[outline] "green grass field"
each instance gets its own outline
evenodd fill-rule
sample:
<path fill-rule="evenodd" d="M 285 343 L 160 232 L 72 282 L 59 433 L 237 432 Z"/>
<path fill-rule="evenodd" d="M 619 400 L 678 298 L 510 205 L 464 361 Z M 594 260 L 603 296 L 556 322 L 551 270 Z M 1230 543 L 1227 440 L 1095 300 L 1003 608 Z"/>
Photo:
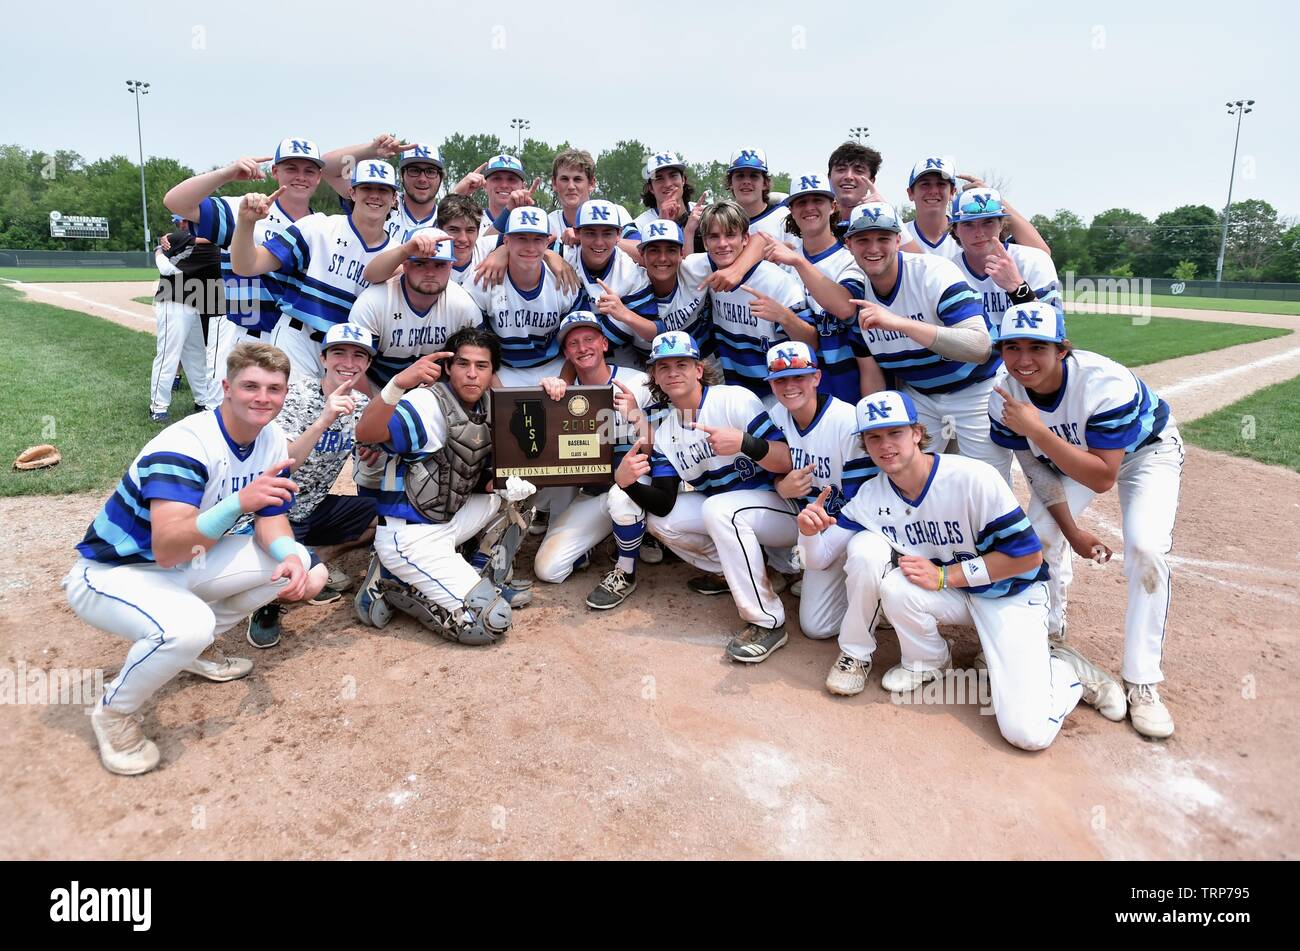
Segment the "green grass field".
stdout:
<path fill-rule="evenodd" d="M 1292 332 L 1283 329 L 1243 326 L 1205 321 L 1152 317 L 1149 323 L 1133 324 L 1133 318 L 1119 315 L 1073 314 L 1067 316 L 1067 333 L 1071 342 L 1081 349 L 1098 352 L 1132 368 L 1170 359 L 1285 335 Z"/>
<path fill-rule="evenodd" d="M 101 282 L 152 281 L 158 280 L 158 272 L 156 268 L 142 268 L 122 267 L 118 268 L 42 267 L 10 268 L 0 268 L 0 279 L 36 283 Z"/>
<path fill-rule="evenodd" d="M 151 296 L 141 296 L 132 298 L 135 302 L 151 306 L 155 303 L 155 298 Z"/>
<path fill-rule="evenodd" d="M 1300 472 L 1300 376 L 1266 388 L 1209 415 L 1180 426 L 1180 432 L 1191 443 L 1206 449 L 1247 457 L 1266 464 L 1284 466 Z"/>
<path fill-rule="evenodd" d="M 7 382 L 0 391 L 0 496 L 89 492 L 108 493 L 136 452 L 161 428 L 148 421 L 148 384 L 155 347 L 153 336 L 83 314 L 22 299 L 18 292 L 0 286 L 0 328 L 9 344 L 0 350 L 0 373 Z M 50 442 L 58 447 L 64 460 L 53 469 L 22 472 L 11 469 L 12 460 L 27 446 Z M 188 389 L 183 386 L 173 402 L 173 413 L 183 413 L 193 407 Z"/>

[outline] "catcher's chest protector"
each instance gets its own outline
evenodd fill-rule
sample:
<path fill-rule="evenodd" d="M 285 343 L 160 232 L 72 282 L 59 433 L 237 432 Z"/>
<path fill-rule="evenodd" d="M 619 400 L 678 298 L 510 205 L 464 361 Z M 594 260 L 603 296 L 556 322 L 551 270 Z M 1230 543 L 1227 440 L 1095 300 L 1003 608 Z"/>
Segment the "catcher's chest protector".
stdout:
<path fill-rule="evenodd" d="M 439 382 L 430 388 L 447 421 L 448 436 L 443 446 L 426 458 L 409 466 L 405 478 L 405 492 L 412 506 L 433 524 L 445 524 L 463 505 L 477 484 L 491 451 L 491 434 L 486 412 L 468 412 L 460 401 L 444 383 Z"/>

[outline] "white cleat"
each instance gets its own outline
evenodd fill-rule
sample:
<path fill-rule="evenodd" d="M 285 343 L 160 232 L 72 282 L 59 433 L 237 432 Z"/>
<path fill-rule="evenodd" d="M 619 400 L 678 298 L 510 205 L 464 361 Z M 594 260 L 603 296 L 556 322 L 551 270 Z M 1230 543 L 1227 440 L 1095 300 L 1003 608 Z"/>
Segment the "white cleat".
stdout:
<path fill-rule="evenodd" d="M 228 657 L 213 644 L 191 663 L 184 670 L 214 682 L 227 682 L 246 677 L 253 669 L 253 660 Z"/>
<path fill-rule="evenodd" d="M 923 671 L 913 671 L 900 664 L 886 672 L 882 679 L 882 686 L 885 690 L 895 693 L 905 693 L 910 692 L 920 687 L 925 683 L 938 678 L 943 668 L 936 668 Z"/>
<path fill-rule="evenodd" d="M 139 714 L 121 714 L 106 708 L 98 702 L 91 716 L 91 724 L 98 743 L 102 763 L 109 772 L 120 775 L 137 775 L 154 769 L 160 761 L 160 753 L 156 745 L 145 736 L 141 728 Z"/>
<path fill-rule="evenodd" d="M 833 694 L 843 696 L 854 696 L 861 693 L 865 688 L 871 668 L 871 660 L 863 662 L 842 652 L 832 667 L 826 679 L 826 689 Z"/>
<path fill-rule="evenodd" d="M 1161 739 L 1171 736 L 1175 730 L 1171 714 L 1161 700 L 1154 684 L 1137 684 L 1127 683 L 1128 693 L 1129 716 L 1136 731 L 1147 737 Z"/>
<path fill-rule="evenodd" d="M 1124 692 L 1116 678 L 1072 648 L 1055 643 L 1050 649 L 1051 654 L 1069 664 L 1083 686 L 1082 701 L 1092 706 L 1104 717 L 1119 723 L 1125 718 L 1127 707 Z"/>

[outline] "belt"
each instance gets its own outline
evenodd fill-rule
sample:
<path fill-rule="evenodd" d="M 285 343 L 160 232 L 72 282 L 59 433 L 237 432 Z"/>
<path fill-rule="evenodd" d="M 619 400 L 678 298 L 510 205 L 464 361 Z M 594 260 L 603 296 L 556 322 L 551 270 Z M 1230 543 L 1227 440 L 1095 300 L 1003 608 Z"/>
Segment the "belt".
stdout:
<path fill-rule="evenodd" d="M 309 330 L 308 326 L 304 324 L 304 322 L 297 318 L 290 318 L 289 324 L 292 329 L 299 331 L 309 331 L 309 335 L 310 339 L 316 342 L 323 342 L 325 335 L 322 331 Z"/>
<path fill-rule="evenodd" d="M 261 338 L 263 334 L 262 330 L 257 328 L 251 329 L 245 328 L 246 336 L 257 338 Z"/>
<path fill-rule="evenodd" d="M 386 516 L 380 515 L 377 519 L 378 526 L 391 527 L 402 527 L 409 523 L 404 518 L 393 516 Z"/>

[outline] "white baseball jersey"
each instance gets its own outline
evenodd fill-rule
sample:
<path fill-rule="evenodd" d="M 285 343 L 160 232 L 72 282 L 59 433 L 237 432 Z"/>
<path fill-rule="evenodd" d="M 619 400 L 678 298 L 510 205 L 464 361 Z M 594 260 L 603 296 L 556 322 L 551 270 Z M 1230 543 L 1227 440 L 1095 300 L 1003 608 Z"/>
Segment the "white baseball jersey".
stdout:
<path fill-rule="evenodd" d="M 1017 400 L 1032 402 L 1050 430 L 1072 445 L 1087 449 L 1123 449 L 1129 455 L 1157 440 L 1170 422 L 1170 407 L 1129 369 L 1097 353 L 1074 349 L 1062 362 L 1063 380 L 1060 388 L 1048 403 L 1036 394 L 1030 394 L 1003 366 L 997 377 L 997 384 Z M 1043 463 L 1060 472 L 1040 446 L 1002 425 L 1003 398 L 994 391 L 989 398 L 990 436 L 994 443 L 1012 450 L 1030 450 Z"/>
<path fill-rule="evenodd" d="M 791 237 L 785 229 L 784 224 L 789 215 L 789 209 L 781 204 L 772 204 L 763 212 L 751 219 L 748 232 L 752 236 L 761 233 L 768 234 L 777 240 L 784 242 Z"/>
<path fill-rule="evenodd" d="M 772 421 L 783 432 L 790 447 L 793 469 L 799 469 L 813 464 L 811 489 L 806 496 L 796 501 L 800 509 L 815 500 L 824 488 L 831 487 L 831 493 L 823 506 L 829 515 L 836 516 L 847 501 L 855 496 L 865 482 L 879 471 L 865 451 L 857 433 L 856 414 L 854 406 L 826 394 L 819 394 L 816 414 L 807 429 L 800 428 L 787 408 L 778 402 L 768 413 Z"/>
<path fill-rule="evenodd" d="M 947 259 L 934 255 L 900 252 L 898 256 L 898 280 L 888 294 L 877 294 L 870 281 L 865 282 L 863 299 L 877 304 L 898 315 L 939 326 L 952 326 L 972 317 L 980 317 L 988 327 L 981 297 L 965 280 L 957 266 Z M 853 342 L 855 356 L 872 356 L 883 371 L 890 372 L 922 393 L 937 394 L 955 391 L 992 378 L 1000 364 L 1000 358 L 993 352 L 984 364 L 961 363 L 944 358 L 923 347 L 902 332 L 874 329 L 865 332 L 858 326 Z"/>
<path fill-rule="evenodd" d="M 432 227 L 436 218 L 436 201 L 427 216 L 420 218 L 414 217 L 404 197 L 399 199 L 397 206 L 389 212 L 385 222 L 385 227 L 391 238 L 396 239 L 399 243 L 404 242 L 410 238 L 412 232 L 420 228 Z"/>
<path fill-rule="evenodd" d="M 229 249 L 237 224 L 239 204 L 243 196 L 206 197 L 199 205 L 199 220 L 195 223 L 194 234 L 221 248 L 221 267 L 227 305 L 227 319 L 246 329 L 269 330 L 275 326 L 280 314 L 278 302 L 283 293 L 274 273 L 251 278 L 238 276 L 231 267 Z M 270 207 L 266 216 L 254 224 L 254 243 L 260 246 L 296 222 L 277 200 Z M 315 215 L 308 215 L 298 221 L 303 221 Z"/>
<path fill-rule="evenodd" d="M 993 467 L 962 455 L 931 453 L 934 464 L 929 480 L 916 499 L 907 499 L 885 474 L 865 483 L 854 498 L 843 507 L 837 519 L 837 527 L 852 531 L 870 530 L 883 536 L 900 553 L 925 557 L 939 567 L 999 552 L 1015 558 L 1041 551 L 1043 547 L 1010 488 Z M 1016 594 L 1049 576 L 1045 561 L 1031 571 L 992 583 L 962 589 L 965 593 L 982 598 L 997 598 Z"/>
<path fill-rule="evenodd" d="M 679 411 L 670 408 L 657 423 L 651 460 L 651 478 L 675 475 L 706 495 L 743 489 L 772 489 L 773 475 L 744 454 L 715 455 L 705 432 L 686 427 Z M 785 442 L 785 435 L 773 422 L 758 397 L 743 386 L 704 386 L 700 407 L 694 415 L 694 422 L 705 426 L 738 428 L 760 439 Z"/>
<path fill-rule="evenodd" d="M 1049 304 L 1063 314 L 1063 298 L 1057 272 L 1050 256 L 1040 249 L 1008 243 L 1007 249 L 1025 281 L 1032 290 L 1037 299 Z M 1012 304 L 1008 293 L 994 282 L 987 274 L 975 272 L 965 254 L 961 253 L 956 257 L 955 261 L 967 283 L 982 295 L 986 314 L 991 327 L 992 338 L 996 341 L 1002 318 L 1005 312 Z"/>
<path fill-rule="evenodd" d="M 312 215 L 272 237 L 264 245 L 282 264 L 275 274 L 283 286 L 283 294 L 279 302 L 282 313 L 291 318 L 296 318 L 313 330 L 323 332 L 334 324 L 345 322 L 358 295 L 370 285 L 363 276 L 366 265 L 390 245 L 391 237 L 387 232 L 377 245 L 367 245 L 356 229 L 350 215 Z"/>
<path fill-rule="evenodd" d="M 477 239 L 472 250 L 469 262 L 463 266 L 452 263 L 452 281 L 463 288 L 474 281 L 474 273 L 477 268 L 487 256 L 499 245 L 500 235 L 488 235 Z"/>
<path fill-rule="evenodd" d="M 775 322 L 760 319 L 752 314 L 749 306 L 754 297 L 739 286 L 729 292 L 709 291 L 713 331 L 717 347 L 718 358 L 728 384 L 743 386 L 762 398 L 770 396 L 771 392 L 766 380 L 767 371 L 766 354 L 771 347 L 788 339 L 785 329 Z M 803 320 L 808 316 L 807 302 L 802 284 L 777 265 L 761 260 L 741 281 L 741 285 L 746 285 L 784 305 Z"/>
<path fill-rule="evenodd" d="M 678 271 L 677 282 L 672 293 L 664 297 L 655 296 L 656 326 L 659 333 L 679 330 L 687 332 L 696 342 L 703 357 L 716 353 L 716 345 L 712 331 L 711 310 L 708 291 L 699 288 L 700 283 L 714 270 L 707 254 L 698 252 L 684 257 Z"/>
<path fill-rule="evenodd" d="M 651 320 L 657 318 L 658 310 L 645 270 L 620 248 L 616 248 L 603 268 L 595 271 L 589 269 L 583 260 L 580 247 L 565 247 L 563 254 L 564 260 L 574 268 L 583 284 L 594 311 L 596 301 L 606 293 L 597 281 L 603 281 L 632 312 Z M 598 312 L 605 335 L 619 345 L 632 345 L 643 354 L 648 354 L 651 341 L 642 338 L 620 321 L 602 315 Z"/>
<path fill-rule="evenodd" d="M 828 313 L 805 289 L 811 320 L 818 332 L 818 361 L 823 373 L 818 392 L 831 394 L 853 406 L 861 396 L 860 376 L 852 343 L 857 333 L 856 316 L 842 319 Z M 794 238 L 788 242 L 824 275 L 847 289 L 853 299 L 861 299 L 866 279 L 851 252 L 837 240 L 828 248 L 816 254 L 810 254 L 804 247 L 802 239 Z"/>
<path fill-rule="evenodd" d="M 404 275 L 398 275 L 381 284 L 370 286 L 359 295 L 349 315 L 350 322 L 366 329 L 373 335 L 378 352 L 366 374 L 381 387 L 421 356 L 440 351 L 450 335 L 462 328 L 482 326 L 482 313 L 466 290 L 451 282 L 426 311 L 419 311 L 412 304 L 407 293 Z"/>
<path fill-rule="evenodd" d="M 109 564 L 153 563 L 150 501 L 158 499 L 182 502 L 204 511 L 248 485 L 270 466 L 289 458 L 286 437 L 273 422 L 264 427 L 252 443 L 243 447 L 229 438 L 219 410 L 196 414 L 169 426 L 149 441 L 135 458 L 78 545 L 76 551 L 89 560 Z M 282 506 L 258 511 L 258 515 L 284 514 L 293 506 L 294 498 Z"/>
<path fill-rule="evenodd" d="M 613 223 L 620 228 L 620 239 L 635 240 L 640 240 L 640 231 L 636 220 L 624 206 L 615 204 L 616 219 Z M 558 241 L 566 229 L 574 227 L 573 223 L 567 220 L 563 208 L 557 208 L 548 213 L 548 225 L 554 238 Z"/>
<path fill-rule="evenodd" d="M 960 246 L 952 237 L 949 231 L 945 228 L 942 236 L 938 242 L 932 244 L 924 235 L 917 226 L 915 220 L 903 223 L 902 243 L 906 244 L 913 240 L 927 254 L 931 254 L 943 257 L 955 262 L 963 254 Z"/>
<path fill-rule="evenodd" d="M 574 310 L 587 308 L 588 299 L 584 290 L 568 292 L 561 289 L 550 269 L 543 264 L 540 268 L 540 279 L 534 288 L 518 289 L 508 272 L 501 286 L 488 287 L 478 282 L 469 283 L 465 288 L 485 318 L 486 326 L 501 339 L 502 364 L 512 368 L 525 369 L 541 366 L 559 357 L 559 346 L 555 332 L 563 317 Z"/>
<path fill-rule="evenodd" d="M 650 223 L 663 217 L 659 212 L 657 208 L 649 208 L 635 217 L 634 224 L 639 234 L 644 234 Z M 688 202 L 688 213 L 694 209 L 697 204 L 694 202 Z"/>

